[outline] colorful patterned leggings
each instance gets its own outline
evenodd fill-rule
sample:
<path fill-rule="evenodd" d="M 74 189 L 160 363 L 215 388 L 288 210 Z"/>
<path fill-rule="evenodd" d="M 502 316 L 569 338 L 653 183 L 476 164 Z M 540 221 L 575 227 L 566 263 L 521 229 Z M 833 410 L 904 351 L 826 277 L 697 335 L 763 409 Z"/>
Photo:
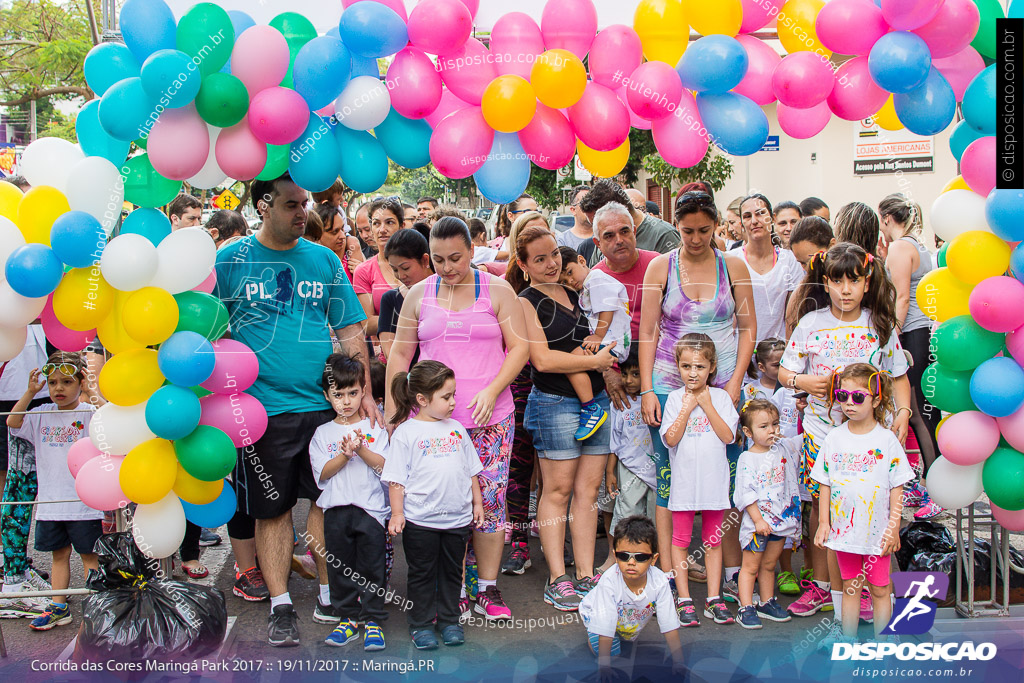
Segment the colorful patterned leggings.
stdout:
<path fill-rule="evenodd" d="M 10 506 L 6 505 L 0 508 L 0 535 L 3 545 L 5 577 L 15 578 L 25 574 L 28 567 L 27 548 L 32 516 L 32 507 L 28 505 Z M 37 495 L 38 487 L 33 447 L 30 442 L 20 438 L 8 436 L 10 460 L 2 501 L 34 501 Z"/>

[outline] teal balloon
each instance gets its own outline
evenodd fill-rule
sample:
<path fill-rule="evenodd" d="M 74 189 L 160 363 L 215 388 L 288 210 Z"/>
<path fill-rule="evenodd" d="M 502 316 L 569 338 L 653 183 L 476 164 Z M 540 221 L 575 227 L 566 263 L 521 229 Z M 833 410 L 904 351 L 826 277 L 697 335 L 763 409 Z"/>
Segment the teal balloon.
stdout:
<path fill-rule="evenodd" d="M 340 125 L 335 128 L 334 134 L 340 154 L 340 169 L 342 180 L 349 188 L 361 193 L 374 192 L 385 183 L 388 173 L 388 157 L 379 141 L 366 131 L 355 131 Z"/>
<path fill-rule="evenodd" d="M 140 65 L 126 45 L 115 42 L 107 42 L 96 46 L 91 49 L 84 60 L 83 71 L 87 84 L 97 96 L 101 96 L 115 83 L 126 78 L 136 77 L 140 76 Z"/>
<path fill-rule="evenodd" d="M 99 119 L 99 113 L 100 99 L 96 99 L 88 101 L 79 112 L 75 120 L 76 135 L 80 146 L 86 156 L 98 156 L 106 159 L 119 168 L 124 163 L 130 149 L 131 142 L 119 140 L 110 135 L 102 126 Z"/>
<path fill-rule="evenodd" d="M 168 218 L 164 213 L 154 208 L 140 208 L 131 212 L 122 223 L 120 234 L 138 234 L 147 238 L 155 247 L 166 237 L 171 234 L 172 228 Z"/>
<path fill-rule="evenodd" d="M 190 68 L 192 61 L 188 54 L 179 50 L 159 50 L 151 55 L 142 66 L 141 79 L 144 90 L 153 99 L 168 108 L 178 108 L 186 106 L 194 100 L 201 87 L 202 77 L 198 69 Z"/>
<path fill-rule="evenodd" d="M 427 122 L 421 119 L 409 119 L 399 114 L 392 108 L 385 120 L 373 130 L 388 157 L 401 166 L 412 169 L 424 167 L 430 163 L 429 144 L 432 130 Z"/>
<path fill-rule="evenodd" d="M 228 522 L 235 514 L 237 502 L 235 493 L 231 485 L 225 479 L 223 491 L 213 502 L 203 505 L 196 505 L 180 500 L 187 520 L 195 525 L 205 528 L 216 528 Z"/>
<path fill-rule="evenodd" d="M 99 106 L 99 120 L 104 130 L 112 137 L 121 141 L 131 141 L 149 134 L 149 128 L 146 123 L 155 112 L 158 103 L 146 93 L 140 77 L 134 77 L 121 80 L 110 87 L 101 98 Z"/>
<path fill-rule="evenodd" d="M 937 360 L 942 366 L 955 371 L 970 371 L 997 354 L 1004 346 L 1006 335 L 989 331 L 983 328 L 969 315 L 960 315 L 949 319 L 941 324 L 934 332 L 931 342 Z"/>
<path fill-rule="evenodd" d="M 174 49 L 176 41 L 176 24 L 174 16 L 166 3 L 162 0 L 127 0 L 121 10 L 119 17 L 119 26 L 123 40 L 140 65 L 154 52 L 161 49 Z"/>
<path fill-rule="evenodd" d="M 719 94 L 698 94 L 696 101 L 701 118 L 711 138 L 719 148 L 733 156 L 746 156 L 754 154 L 762 148 L 767 140 L 769 129 L 767 117 L 761 107 L 747 97 L 731 92 Z"/>
<path fill-rule="evenodd" d="M 483 166 L 472 175 L 478 189 L 485 198 L 497 204 L 506 204 L 516 200 L 525 190 L 530 178 L 530 162 L 519 141 L 518 135 L 514 133 L 495 133 L 491 149 Z"/>
<path fill-rule="evenodd" d="M 312 192 L 324 191 L 333 184 L 339 175 L 339 151 L 330 128 L 317 114 L 311 112 L 308 124 L 300 137 L 291 144 L 288 168 L 292 180 L 302 188 Z"/>
<path fill-rule="evenodd" d="M 976 140 L 986 136 L 983 132 L 974 128 L 966 121 L 960 121 L 954 128 L 949 139 L 949 144 L 950 150 L 955 159 L 959 162 L 964 152 L 968 146 Z"/>
<path fill-rule="evenodd" d="M 894 94 L 894 107 L 899 119 L 909 131 L 922 136 L 932 136 L 944 130 L 952 121 L 956 111 L 956 100 L 954 91 L 944 76 L 933 66 L 921 85 L 908 92 Z"/>
<path fill-rule="evenodd" d="M 198 426 L 201 418 L 201 405 L 195 393 L 191 389 L 167 384 L 154 392 L 146 403 L 145 416 L 147 426 L 159 438 L 174 440 L 186 437 Z"/>
<path fill-rule="evenodd" d="M 972 371 L 956 371 L 948 369 L 936 362 L 931 364 L 925 369 L 921 382 L 922 390 L 927 401 L 940 410 L 952 413 L 970 410 L 979 410 L 972 398 L 970 388 Z"/>
<path fill-rule="evenodd" d="M 288 169 L 290 160 L 290 145 L 268 145 L 268 150 L 267 161 L 264 168 L 256 177 L 257 180 L 272 180 L 278 178 Z"/>
<path fill-rule="evenodd" d="M 937 261 L 938 267 L 942 268 L 947 266 L 947 253 L 950 242 L 944 242 L 942 247 L 939 250 L 937 254 Z"/>
<path fill-rule="evenodd" d="M 986 135 L 996 135 L 996 65 L 992 64 L 976 75 L 966 89 L 961 106 L 961 110 L 965 121 L 972 127 Z"/>

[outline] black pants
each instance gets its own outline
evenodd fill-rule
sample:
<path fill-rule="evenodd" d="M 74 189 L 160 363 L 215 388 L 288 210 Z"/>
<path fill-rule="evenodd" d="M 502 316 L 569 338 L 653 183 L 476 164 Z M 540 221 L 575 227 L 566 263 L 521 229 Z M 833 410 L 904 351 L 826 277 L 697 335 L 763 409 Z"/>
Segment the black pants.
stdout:
<path fill-rule="evenodd" d="M 458 605 L 463 575 L 463 564 L 472 529 L 470 525 L 452 529 L 436 529 L 420 526 L 407 521 L 402 536 L 408 570 L 407 597 L 412 603 L 408 613 L 408 621 L 411 632 L 430 627 L 436 616 L 438 630 L 459 623 L 460 615 Z"/>
<path fill-rule="evenodd" d="M 325 539 L 327 554 L 327 568 L 332 606 L 342 620 L 369 621 L 381 622 L 387 618 L 385 597 L 386 585 L 385 531 L 383 526 L 363 509 L 353 505 L 328 508 L 324 512 Z"/>
<path fill-rule="evenodd" d="M 921 447 L 922 462 L 925 474 L 938 455 L 936 443 L 936 430 L 942 416 L 939 409 L 927 401 L 922 385 L 923 373 L 931 361 L 930 346 L 931 332 L 929 328 L 921 328 L 899 335 L 901 346 L 910 353 L 914 362 L 907 375 L 912 387 L 912 391 L 915 404 L 910 424 Z"/>
<path fill-rule="evenodd" d="M 182 562 L 198 560 L 200 556 L 200 548 L 199 544 L 202 528 L 190 522 L 186 521 L 186 528 L 185 533 L 179 552 Z"/>

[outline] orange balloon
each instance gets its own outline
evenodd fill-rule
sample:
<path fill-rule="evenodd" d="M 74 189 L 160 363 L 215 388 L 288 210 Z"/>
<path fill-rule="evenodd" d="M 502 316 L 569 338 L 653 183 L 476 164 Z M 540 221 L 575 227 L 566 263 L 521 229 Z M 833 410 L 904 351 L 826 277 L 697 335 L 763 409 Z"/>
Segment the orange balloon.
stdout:
<path fill-rule="evenodd" d="M 577 103 L 582 96 L 587 83 L 587 74 L 582 62 L 575 54 L 563 49 L 551 49 L 538 56 L 531 70 L 530 80 L 538 100 L 545 105 L 558 109 L 569 107 Z"/>
<path fill-rule="evenodd" d="M 486 88 L 482 98 L 482 114 L 486 122 L 498 132 L 511 133 L 520 131 L 528 125 L 536 113 L 537 102 L 533 87 L 527 80 L 518 75 L 510 74 L 496 77 Z"/>

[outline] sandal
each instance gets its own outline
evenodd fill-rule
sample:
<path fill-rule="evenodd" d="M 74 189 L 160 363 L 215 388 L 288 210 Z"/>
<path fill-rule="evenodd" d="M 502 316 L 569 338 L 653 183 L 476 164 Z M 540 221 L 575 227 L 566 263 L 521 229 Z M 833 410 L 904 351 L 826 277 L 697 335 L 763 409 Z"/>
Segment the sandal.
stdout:
<path fill-rule="evenodd" d="M 688 580 L 697 583 L 707 584 L 707 577 L 705 569 L 701 567 L 692 567 L 688 569 Z"/>
<path fill-rule="evenodd" d="M 181 567 L 182 571 L 191 579 L 201 579 L 209 576 L 209 571 L 205 566 L 200 563 L 197 567 L 191 567 L 183 563 Z"/>

